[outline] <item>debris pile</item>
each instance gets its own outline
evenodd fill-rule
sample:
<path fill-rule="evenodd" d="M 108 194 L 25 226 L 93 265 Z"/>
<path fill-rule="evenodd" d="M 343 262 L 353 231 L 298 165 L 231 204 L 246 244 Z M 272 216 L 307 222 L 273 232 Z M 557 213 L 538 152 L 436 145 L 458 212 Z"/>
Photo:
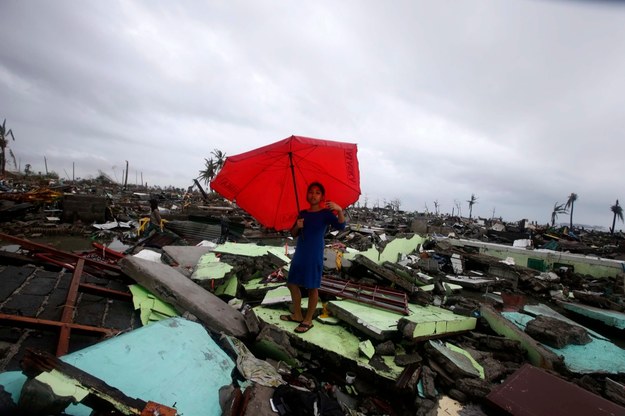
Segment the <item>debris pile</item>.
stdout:
<path fill-rule="evenodd" d="M 149 212 L 148 195 L 107 196 L 102 221 L 50 221 L 42 211 L 25 213 L 23 219 L 2 223 L 0 239 L 20 247 L 17 253 L 4 252 L 0 277 L 5 283 L 0 300 L 0 344 L 5 356 L 0 362 L 0 396 L 13 400 L 11 411 L 80 414 L 115 412 L 119 414 L 158 414 L 214 415 L 312 414 L 314 407 L 323 415 L 563 414 L 563 409 L 576 410 L 572 414 L 596 414 L 600 408 L 619 414 L 625 413 L 625 292 L 620 237 L 576 230 L 576 234 L 554 229 L 404 213 L 385 209 L 350 208 L 348 229 L 327 234 L 322 286 L 313 329 L 301 334 L 293 331 L 298 324 L 279 318 L 289 311 L 290 295 L 285 286 L 294 243 L 286 234 L 264 229 L 234 206 L 206 195 L 185 196 L 162 195 L 164 231 L 147 235 L 139 233 L 140 218 Z M 71 253 L 29 240 L 41 230 L 77 229 L 82 222 L 83 234 L 120 240 L 126 248 L 118 252 L 100 244 L 89 252 Z M 46 200 L 40 208 L 63 215 L 61 203 L 52 208 Z M 60 386 L 69 384 L 82 393 L 63 394 Z"/>

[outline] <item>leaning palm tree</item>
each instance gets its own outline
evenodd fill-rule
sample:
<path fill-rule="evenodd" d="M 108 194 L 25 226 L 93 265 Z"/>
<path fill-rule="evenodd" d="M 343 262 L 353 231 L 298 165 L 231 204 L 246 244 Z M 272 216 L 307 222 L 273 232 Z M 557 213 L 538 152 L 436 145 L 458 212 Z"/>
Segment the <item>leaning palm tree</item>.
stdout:
<path fill-rule="evenodd" d="M 614 215 L 613 218 L 612 226 L 610 229 L 610 234 L 613 234 L 615 230 L 615 224 L 617 217 L 623 222 L 624 220 L 623 213 L 623 209 L 619 204 L 618 198 L 615 204 L 610 207 L 610 208 Z"/>
<path fill-rule="evenodd" d="M 570 227 L 569 225 L 570 230 L 573 230 L 573 216 L 574 204 L 577 199 L 578 199 L 578 195 L 572 192 L 569 196 L 567 201 L 565 205 L 565 209 L 571 208 L 570 209 Z"/>
<path fill-rule="evenodd" d="M 565 214 L 567 213 L 566 209 L 563 204 L 559 204 L 557 201 L 554 205 L 553 210 L 551 216 L 551 226 L 553 227 L 557 218 L 559 214 Z"/>
<path fill-rule="evenodd" d="M 473 194 L 472 193 L 470 200 L 466 200 L 469 204 L 469 219 L 473 218 L 472 217 L 472 209 L 473 205 L 477 203 L 477 197 Z"/>
<path fill-rule="evenodd" d="M 6 129 L 6 119 L 4 119 L 3 123 L 0 127 L 0 174 L 3 175 L 5 174 L 6 162 L 6 148 L 8 144 L 8 138 L 11 137 L 15 142 L 15 138 L 11 129 Z"/>
<path fill-rule="evenodd" d="M 212 158 L 207 160 L 205 157 L 205 168 L 199 171 L 199 175 L 197 179 L 203 180 L 207 186 L 215 176 L 217 172 L 217 166 L 215 162 Z"/>

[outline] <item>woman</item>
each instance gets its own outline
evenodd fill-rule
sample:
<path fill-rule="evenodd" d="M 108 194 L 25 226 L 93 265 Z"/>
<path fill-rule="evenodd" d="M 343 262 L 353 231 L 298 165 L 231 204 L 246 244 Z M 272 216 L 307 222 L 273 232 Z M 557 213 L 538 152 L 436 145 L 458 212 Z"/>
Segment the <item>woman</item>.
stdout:
<path fill-rule="evenodd" d="M 307 189 L 307 201 L 310 206 L 307 210 L 302 210 L 299 214 L 298 218 L 291 229 L 291 235 L 298 238 L 294 255 L 289 270 L 287 285 L 291 294 L 293 309 L 293 314 L 281 315 L 280 319 L 300 323 L 294 330 L 298 333 L 305 333 L 313 327 L 312 321 L 318 302 L 318 288 L 320 287 L 323 268 L 325 233 L 329 225 L 339 230 L 345 229 L 345 218 L 342 208 L 334 202 L 325 200 L 325 189 L 320 182 L 312 182 Z M 305 317 L 302 313 L 301 304 L 302 296 L 300 288 L 308 288 L 308 305 Z"/>

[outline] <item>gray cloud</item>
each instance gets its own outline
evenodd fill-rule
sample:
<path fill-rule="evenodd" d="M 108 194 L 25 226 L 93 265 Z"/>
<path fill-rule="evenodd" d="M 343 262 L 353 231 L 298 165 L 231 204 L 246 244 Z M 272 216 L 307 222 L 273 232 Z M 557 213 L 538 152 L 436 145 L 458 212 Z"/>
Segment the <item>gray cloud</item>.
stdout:
<path fill-rule="evenodd" d="M 128 159 L 130 181 L 142 179 L 152 185 L 189 187 L 214 148 L 233 155 L 295 134 L 358 143 L 363 197 L 370 204 L 399 199 L 407 210 L 434 209 L 434 200 L 447 213 L 459 202 L 466 215 L 471 193 L 479 198 L 473 214 L 548 222 L 554 202 L 563 202 L 572 191 L 579 195 L 573 218 L 579 223 L 610 226 L 610 205 L 623 196 L 618 170 L 621 165 L 625 79 L 625 8 L 610 2 L 551 1 L 454 2 L 399 1 L 387 4 L 373 1 L 317 2 L 299 5 L 275 1 L 210 3 L 191 1 L 112 2 L 64 1 L 0 2 L 2 46 L 0 50 L 0 115 L 18 138 L 9 144 L 22 168 L 27 162 L 40 172 L 46 157 L 49 168 L 66 177 L 74 164 L 78 177 L 96 176 L 100 170 L 119 180 Z"/>

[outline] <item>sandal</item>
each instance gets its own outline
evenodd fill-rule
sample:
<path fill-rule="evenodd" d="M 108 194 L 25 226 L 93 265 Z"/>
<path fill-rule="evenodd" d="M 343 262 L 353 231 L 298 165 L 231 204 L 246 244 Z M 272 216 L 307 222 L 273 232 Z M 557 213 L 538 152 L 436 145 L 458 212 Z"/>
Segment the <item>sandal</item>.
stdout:
<path fill-rule="evenodd" d="M 299 320 L 295 320 L 291 315 L 280 315 L 280 320 L 284 321 L 291 322 L 301 323 L 303 321 Z"/>
<path fill-rule="evenodd" d="M 299 333 L 305 333 L 311 329 L 314 325 L 312 323 L 308 324 L 303 322 L 300 322 L 298 326 L 295 328 L 294 332 Z"/>

